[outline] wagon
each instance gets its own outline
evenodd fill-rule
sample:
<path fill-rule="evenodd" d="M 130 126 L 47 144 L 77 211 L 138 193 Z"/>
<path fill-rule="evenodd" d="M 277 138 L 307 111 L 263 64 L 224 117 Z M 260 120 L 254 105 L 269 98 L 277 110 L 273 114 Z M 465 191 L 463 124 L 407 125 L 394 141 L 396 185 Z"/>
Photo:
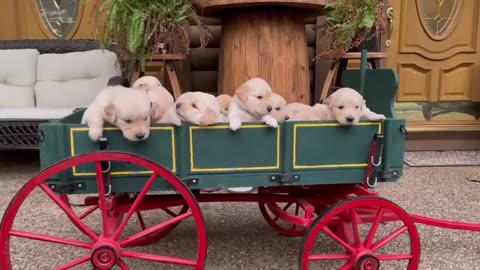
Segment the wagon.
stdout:
<path fill-rule="evenodd" d="M 10 239 L 19 238 L 54 243 L 87 250 L 89 255 L 77 258 L 54 269 L 68 269 L 81 265 L 88 265 L 94 269 L 130 269 L 125 259 L 136 259 L 158 263 L 159 270 L 165 265 L 181 265 L 199 270 L 204 268 L 207 255 L 207 237 L 200 202 L 257 202 L 262 217 L 274 229 L 284 235 L 304 238 L 302 245 L 298 247 L 298 269 L 362 269 L 417 269 L 420 257 L 420 244 L 415 222 L 454 229 L 479 230 L 479 225 L 443 221 L 410 215 L 394 203 L 381 197 L 373 190 L 378 182 L 394 182 L 402 177 L 406 129 L 404 120 L 396 119 L 392 107 L 398 80 L 393 70 L 363 70 L 359 73 L 354 71 L 345 71 L 344 84 L 366 89 L 367 104 L 375 111 L 387 115 L 388 119 L 381 121 L 364 121 L 353 127 L 342 126 L 332 121 L 304 122 L 285 122 L 273 129 L 261 123 L 246 123 L 236 132 L 231 131 L 226 123 L 209 126 L 195 126 L 186 124 L 180 127 L 160 124 L 151 126 L 151 136 L 143 142 L 130 142 L 125 140 L 117 128 L 106 125 L 104 136 L 97 144 L 88 139 L 88 128 L 80 123 L 84 108 L 64 118 L 40 126 L 40 154 L 42 171 L 30 180 L 12 200 L 4 215 L 0 232 L 0 269 L 12 269 Z M 81 241 L 43 234 L 17 230 L 12 227 L 19 209 L 34 190 L 41 190 L 54 201 L 68 218 L 88 240 Z M 196 233 L 195 257 L 188 258 L 138 252 L 131 249 L 164 240 L 180 223 L 188 221 L 195 223 Z M 167 214 L 168 218 L 152 226 L 146 226 L 143 213 L 157 209 Z M 82 214 L 77 214 L 72 209 L 68 196 L 85 194 L 83 203 L 88 209 Z M 205 192 L 204 190 L 253 186 L 257 190 L 252 193 Z M 96 230 L 87 226 L 83 219 L 99 211 L 102 227 Z M 385 247 L 401 236 L 402 252 L 381 252 Z M 140 231 L 127 236 L 122 233 L 134 218 L 138 221 Z M 395 228 L 386 234 L 380 232 L 384 224 L 395 224 Z M 400 263 L 401 267 L 384 267 L 391 261 Z M 325 245 L 336 245 L 336 251 L 325 250 Z M 317 263 L 330 265 L 318 268 Z"/>

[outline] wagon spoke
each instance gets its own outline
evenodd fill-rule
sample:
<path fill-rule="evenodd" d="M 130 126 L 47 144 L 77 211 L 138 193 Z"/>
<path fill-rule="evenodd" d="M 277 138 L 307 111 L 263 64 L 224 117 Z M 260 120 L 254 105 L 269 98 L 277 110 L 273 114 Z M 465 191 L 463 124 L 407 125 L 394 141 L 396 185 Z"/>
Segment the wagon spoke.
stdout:
<path fill-rule="evenodd" d="M 358 215 L 353 207 L 350 210 L 349 208 L 350 214 L 350 216 L 352 224 L 353 235 L 356 247 L 361 247 L 362 245 L 359 232 L 358 223 Z"/>
<path fill-rule="evenodd" d="M 348 251 L 348 252 L 353 253 L 355 252 L 354 248 L 353 248 L 340 238 L 335 234 L 326 226 L 321 229 L 327 234 L 327 235 L 336 241 Z"/>
<path fill-rule="evenodd" d="M 350 270 L 354 267 L 352 267 L 352 263 L 350 262 L 347 263 L 340 268 L 338 269 L 341 270 Z"/>
<path fill-rule="evenodd" d="M 84 224 L 81 220 L 68 205 L 49 188 L 45 183 L 41 183 L 39 186 L 65 213 L 81 232 L 84 232 L 91 240 L 96 241 L 98 240 L 98 236 L 89 228 Z"/>
<path fill-rule="evenodd" d="M 398 260 L 409 260 L 413 258 L 412 254 L 395 254 L 391 255 L 376 255 L 377 259 L 380 261 Z"/>
<path fill-rule="evenodd" d="M 106 237 L 110 235 L 108 231 L 107 216 L 106 201 L 104 181 L 102 166 L 101 162 L 96 161 L 95 165 L 96 169 L 97 187 L 99 195 L 98 197 L 99 199 L 99 206 L 101 211 L 102 219 L 103 231 L 103 235 Z"/>
<path fill-rule="evenodd" d="M 187 218 L 192 216 L 193 212 L 190 211 L 186 213 L 173 218 L 169 220 L 159 224 L 151 227 L 140 232 L 129 237 L 124 239 L 120 244 L 122 247 L 127 246 L 133 242 L 139 239 L 155 232 L 161 230 L 178 223 Z"/>
<path fill-rule="evenodd" d="M 178 265 L 191 266 L 196 266 L 197 262 L 195 261 L 179 258 L 163 256 L 149 254 L 141 253 L 130 251 L 122 251 L 121 256 L 123 257 L 142 260 L 170 264 Z"/>
<path fill-rule="evenodd" d="M 364 247 L 369 248 L 373 241 L 378 228 L 385 211 L 385 208 L 381 207 L 378 211 L 374 221 L 371 226 L 370 230 L 367 235 L 364 241 Z"/>
<path fill-rule="evenodd" d="M 12 230 L 11 232 L 10 230 L 10 236 L 13 236 L 21 238 L 26 238 L 28 239 L 52 243 L 78 247 L 88 249 L 92 248 L 92 244 L 86 242 L 74 240 L 66 239 L 48 235 L 43 234 L 33 233 L 21 231 Z"/>
<path fill-rule="evenodd" d="M 96 205 L 92 207 L 86 211 L 81 215 L 79 217 L 81 220 L 85 218 L 91 214 L 92 213 L 100 207 L 97 205 Z"/>
<path fill-rule="evenodd" d="M 312 261 L 331 260 L 349 260 L 351 256 L 347 254 L 328 254 L 324 255 L 311 255 L 307 258 Z"/>
<path fill-rule="evenodd" d="M 161 208 L 163 211 L 173 217 L 179 216 L 170 210 L 171 209 L 166 208 Z"/>
<path fill-rule="evenodd" d="M 375 252 L 384 246 L 389 242 L 393 240 L 397 237 L 402 234 L 408 230 L 408 228 L 407 226 L 403 226 L 401 227 L 393 232 L 393 233 L 372 245 L 371 249 L 374 253 Z"/>
<path fill-rule="evenodd" d="M 154 173 L 148 180 L 140 193 L 133 203 L 126 216 L 116 230 L 112 237 L 112 238 L 115 242 L 120 236 L 131 217 L 136 211 L 141 202 L 146 195 L 150 188 L 153 184 L 157 177 L 157 174 Z"/>
<path fill-rule="evenodd" d="M 299 203 L 297 203 L 295 209 L 295 216 L 298 216 L 300 206 Z M 297 225 L 296 224 L 292 224 L 292 230 L 296 230 L 297 229 Z"/>
<path fill-rule="evenodd" d="M 72 267 L 80 265 L 90 260 L 90 255 L 87 255 L 69 263 L 55 268 L 55 270 L 66 270 L 72 268 Z"/>
<path fill-rule="evenodd" d="M 290 202 L 286 204 L 282 209 L 284 211 L 286 211 L 293 203 L 294 202 Z M 275 223 L 279 220 L 279 216 L 277 216 L 273 219 L 273 223 L 274 221 Z"/>
<path fill-rule="evenodd" d="M 140 211 L 138 211 L 137 213 L 136 211 L 138 221 L 142 230 L 145 230 L 146 228 L 144 220 L 142 215 Z"/>
<path fill-rule="evenodd" d="M 120 259 L 117 264 L 118 267 L 119 265 L 120 269 L 125 270 L 130 270 L 129 266 L 122 260 Z"/>

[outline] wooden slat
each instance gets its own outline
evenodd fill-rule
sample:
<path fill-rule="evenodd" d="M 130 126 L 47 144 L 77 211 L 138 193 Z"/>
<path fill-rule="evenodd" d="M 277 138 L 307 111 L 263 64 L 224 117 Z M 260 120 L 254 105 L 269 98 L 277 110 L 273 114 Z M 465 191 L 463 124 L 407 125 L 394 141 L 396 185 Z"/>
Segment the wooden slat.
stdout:
<path fill-rule="evenodd" d="M 368 52 L 367 54 L 367 58 L 376 59 L 388 58 L 388 53 L 384 52 Z M 339 58 L 343 59 L 361 59 L 361 52 L 350 52 L 346 53 Z M 331 59 L 333 58 L 326 57 L 322 57 L 325 59 Z"/>
<path fill-rule="evenodd" d="M 315 24 L 305 24 L 305 29 L 307 40 L 307 45 L 310 46 L 315 46 L 315 43 L 316 31 L 314 31 Z"/>
<path fill-rule="evenodd" d="M 220 49 L 216 48 L 195 48 L 190 51 L 191 61 L 191 68 L 193 71 L 200 70 L 218 70 L 219 66 L 219 57 Z"/>
<path fill-rule="evenodd" d="M 218 87 L 217 83 L 218 79 L 218 71 L 193 71 L 191 74 L 192 87 L 192 91 L 213 92 L 218 92 Z"/>

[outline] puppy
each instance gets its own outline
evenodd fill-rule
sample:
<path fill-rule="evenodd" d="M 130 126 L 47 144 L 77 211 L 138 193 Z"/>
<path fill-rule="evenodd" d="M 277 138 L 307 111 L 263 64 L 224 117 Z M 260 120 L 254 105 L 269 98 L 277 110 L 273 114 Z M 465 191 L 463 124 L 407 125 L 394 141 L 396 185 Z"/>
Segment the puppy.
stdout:
<path fill-rule="evenodd" d="M 322 104 L 317 104 L 325 106 L 324 108 L 320 108 L 316 106 L 310 106 L 305 104 L 299 103 L 289 103 L 286 108 L 287 114 L 286 120 L 291 121 L 316 121 L 327 120 L 329 115 L 327 107 Z"/>
<path fill-rule="evenodd" d="M 281 96 L 275 93 L 272 93 L 272 95 L 271 104 L 273 109 L 272 110 L 269 114 L 274 117 L 277 121 L 281 121 L 288 120 L 287 111 L 287 103 L 285 99 Z"/>
<path fill-rule="evenodd" d="M 223 115 L 224 121 L 228 121 L 228 116 L 229 106 L 232 100 L 232 97 L 226 94 L 222 94 L 216 97 L 216 98 L 221 110 L 221 114 Z"/>
<path fill-rule="evenodd" d="M 252 78 L 244 83 L 237 89 L 235 90 L 235 94 L 229 107 L 229 122 L 230 129 L 235 131 L 239 129 L 244 121 L 264 121 L 268 126 L 276 128 L 278 124 L 277 120 L 269 114 L 273 109 L 271 104 L 272 96 L 272 90 L 269 84 L 264 80 L 260 78 Z"/>
<path fill-rule="evenodd" d="M 188 122 L 199 126 L 212 125 L 223 121 L 224 120 L 221 114 L 219 105 L 216 98 L 213 95 L 201 92 L 186 92 L 179 97 L 174 105 L 171 106 L 159 122 L 160 123 L 166 123 L 175 124 L 176 126 L 180 126 L 182 122 Z"/>
<path fill-rule="evenodd" d="M 333 93 L 326 99 L 325 104 L 328 109 L 329 113 L 328 120 L 335 120 L 343 125 L 356 125 L 361 120 L 380 120 L 385 119 L 385 116 L 381 114 L 377 114 L 369 110 L 366 106 L 366 102 L 362 96 L 355 90 L 351 88 L 340 88 Z M 317 108 L 322 108 L 321 104 L 318 104 Z"/>
<path fill-rule="evenodd" d="M 93 142 L 97 142 L 103 135 L 103 128 L 105 121 L 119 128 L 126 139 L 133 141 L 146 140 L 149 136 L 150 128 L 151 106 L 149 98 L 146 92 L 118 85 L 116 86 L 108 86 L 98 93 L 94 100 L 85 111 L 81 121 L 82 124 L 87 124 L 89 127 L 88 135 Z"/>
<path fill-rule="evenodd" d="M 143 76 L 136 80 L 132 86 L 134 88 L 139 88 L 144 89 L 147 91 L 149 98 L 152 103 L 152 112 L 151 119 L 152 123 L 157 123 L 163 116 L 170 107 L 174 104 L 174 100 L 173 96 L 169 93 L 167 89 L 162 86 L 160 82 L 156 77 L 150 76 Z"/>

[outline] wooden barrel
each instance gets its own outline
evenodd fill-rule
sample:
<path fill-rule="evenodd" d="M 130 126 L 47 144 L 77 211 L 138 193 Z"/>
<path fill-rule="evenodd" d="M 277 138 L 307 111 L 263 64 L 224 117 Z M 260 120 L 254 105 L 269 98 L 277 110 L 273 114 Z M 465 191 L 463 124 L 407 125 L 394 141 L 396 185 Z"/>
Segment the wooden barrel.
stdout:
<path fill-rule="evenodd" d="M 304 23 L 304 14 L 300 11 L 296 12 L 295 8 L 276 8 L 238 9 L 232 10 L 223 16 L 223 24 L 219 65 L 219 93 L 233 94 L 235 90 L 244 82 L 253 77 L 259 77 L 265 79 L 272 87 L 273 91 L 283 96 L 289 102 L 299 102 L 306 103 L 310 102 L 308 58 L 306 33 Z"/>

